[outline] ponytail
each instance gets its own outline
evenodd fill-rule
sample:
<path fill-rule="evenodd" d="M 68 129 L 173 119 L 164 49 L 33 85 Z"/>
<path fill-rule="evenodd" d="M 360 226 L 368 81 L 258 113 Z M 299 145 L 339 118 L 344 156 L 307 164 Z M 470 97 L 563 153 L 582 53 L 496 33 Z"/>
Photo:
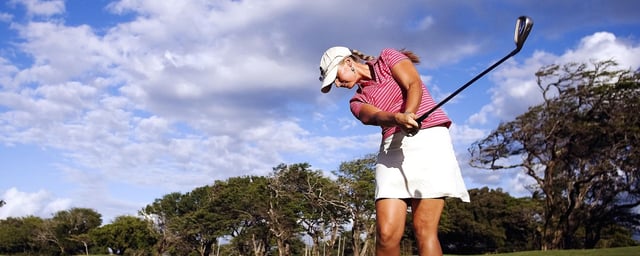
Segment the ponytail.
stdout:
<path fill-rule="evenodd" d="M 367 61 L 371 61 L 375 59 L 375 57 L 373 56 L 367 55 L 357 50 L 353 49 L 351 50 L 352 56 L 354 56 L 356 61 L 360 61 L 362 60 Z"/>
<path fill-rule="evenodd" d="M 420 62 L 420 58 L 413 52 L 404 48 L 400 50 L 400 52 L 407 56 L 411 61 L 411 62 L 415 64 L 419 64 Z"/>
<path fill-rule="evenodd" d="M 352 55 L 356 61 L 370 61 L 375 60 L 375 56 L 366 55 L 358 50 L 352 49 L 351 50 Z M 398 51 L 405 55 L 410 59 L 411 62 L 416 64 L 420 63 L 420 58 L 413 52 L 404 48 Z"/>

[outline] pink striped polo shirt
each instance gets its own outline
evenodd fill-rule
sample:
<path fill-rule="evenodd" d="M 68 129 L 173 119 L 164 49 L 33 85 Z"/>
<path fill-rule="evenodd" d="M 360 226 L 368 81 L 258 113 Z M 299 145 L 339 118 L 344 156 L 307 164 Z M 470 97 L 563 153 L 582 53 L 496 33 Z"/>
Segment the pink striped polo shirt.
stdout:
<path fill-rule="evenodd" d="M 391 72 L 391 68 L 400 61 L 409 57 L 394 49 L 387 48 L 382 50 L 380 56 L 376 59 L 367 63 L 372 66 L 375 74 L 375 80 L 361 82 L 359 87 L 350 101 L 350 105 L 351 111 L 355 117 L 359 119 L 359 113 L 363 104 L 370 104 L 381 110 L 396 113 L 404 113 L 405 105 L 405 100 L 400 86 L 393 77 Z M 451 124 L 451 121 L 442 109 L 438 109 L 422 122 L 422 129 L 437 126 L 444 126 L 448 128 Z M 423 83 L 422 82 L 423 93 L 421 102 L 418 111 L 415 115 L 419 116 L 434 107 L 436 104 Z M 381 127 L 383 140 L 402 129 L 396 126 L 394 127 Z"/>

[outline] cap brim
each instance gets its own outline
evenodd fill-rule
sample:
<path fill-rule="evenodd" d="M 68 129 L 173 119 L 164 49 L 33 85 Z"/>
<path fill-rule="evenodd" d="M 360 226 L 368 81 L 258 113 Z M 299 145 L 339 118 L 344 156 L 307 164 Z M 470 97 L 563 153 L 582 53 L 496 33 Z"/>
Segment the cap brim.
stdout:
<path fill-rule="evenodd" d="M 324 93 L 328 93 L 330 90 L 332 86 L 332 85 L 335 81 L 337 74 L 337 66 L 335 66 L 331 68 L 323 80 L 321 88 L 321 92 Z"/>

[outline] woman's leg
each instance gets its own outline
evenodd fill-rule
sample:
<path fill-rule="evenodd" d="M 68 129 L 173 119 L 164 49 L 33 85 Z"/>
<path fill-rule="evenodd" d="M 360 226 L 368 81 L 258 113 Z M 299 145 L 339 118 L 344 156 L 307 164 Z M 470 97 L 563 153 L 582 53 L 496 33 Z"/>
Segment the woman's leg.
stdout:
<path fill-rule="evenodd" d="M 407 203 L 401 199 L 380 199 L 376 201 L 376 222 L 377 226 L 376 253 L 377 256 L 400 256 L 400 243 L 405 227 L 407 207 Z"/>
<path fill-rule="evenodd" d="M 438 237 L 438 228 L 440 219 L 444 206 L 444 199 L 413 199 L 412 202 L 413 224 L 419 251 L 419 255 L 424 256 L 429 256 L 442 255 L 442 251 Z"/>

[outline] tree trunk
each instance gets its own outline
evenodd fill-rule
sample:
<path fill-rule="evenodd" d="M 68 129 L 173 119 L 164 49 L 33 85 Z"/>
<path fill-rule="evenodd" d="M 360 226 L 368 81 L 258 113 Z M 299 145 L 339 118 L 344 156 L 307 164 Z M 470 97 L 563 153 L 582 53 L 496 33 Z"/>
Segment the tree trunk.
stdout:
<path fill-rule="evenodd" d="M 362 250 L 360 253 L 360 256 L 365 256 L 368 254 L 368 250 L 370 247 L 370 243 L 371 245 L 372 241 L 375 247 L 375 235 L 371 235 L 373 234 L 377 224 L 373 223 L 369 226 L 367 230 L 367 234 L 365 238 L 365 242 L 363 243 Z M 373 236 L 373 240 L 372 238 Z"/>
<path fill-rule="evenodd" d="M 85 255 L 89 256 L 87 255 L 89 255 L 88 247 L 88 244 L 86 242 L 82 242 L 84 246 L 85 250 Z"/>
<path fill-rule="evenodd" d="M 206 242 L 202 244 L 200 250 L 201 256 L 210 256 L 211 252 L 212 252 L 212 248 L 213 242 Z"/>
<path fill-rule="evenodd" d="M 253 251 L 255 256 L 263 256 L 265 253 L 265 245 L 261 242 L 263 241 L 256 241 L 255 234 L 253 234 L 252 237 L 252 243 Z"/>
<path fill-rule="evenodd" d="M 594 249 L 597 243 L 600 239 L 600 235 L 601 229 L 600 227 L 586 227 L 585 236 L 585 249 Z"/>
<path fill-rule="evenodd" d="M 278 254 L 280 256 L 284 256 L 285 254 L 284 242 L 282 240 L 278 239 L 277 238 Z"/>
<path fill-rule="evenodd" d="M 355 226 L 359 226 L 355 221 L 354 223 L 354 227 L 352 230 L 352 244 L 353 254 L 356 255 L 360 255 L 360 237 L 361 231 Z"/>

